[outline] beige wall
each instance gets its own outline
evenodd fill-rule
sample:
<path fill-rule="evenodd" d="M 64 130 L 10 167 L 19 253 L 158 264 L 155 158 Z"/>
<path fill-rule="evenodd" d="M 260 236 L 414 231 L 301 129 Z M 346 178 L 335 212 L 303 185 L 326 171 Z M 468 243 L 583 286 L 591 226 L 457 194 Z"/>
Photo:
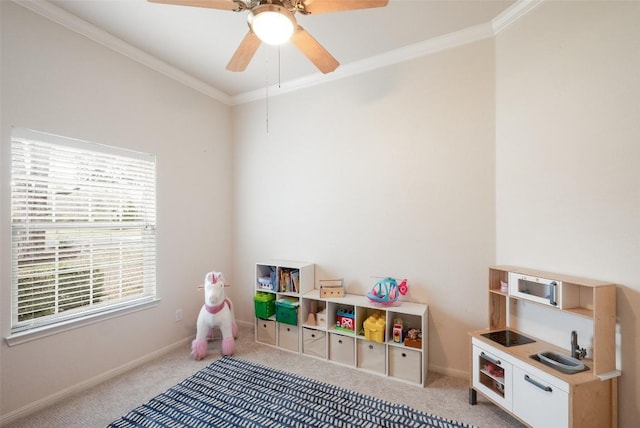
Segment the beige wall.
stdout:
<path fill-rule="evenodd" d="M 10 328 L 10 269 L 9 148 L 11 125 L 157 154 L 158 180 L 158 254 L 157 287 L 161 302 L 157 307 L 9 348 L 2 339 L 0 346 L 0 413 L 4 419 L 28 409 L 40 400 L 83 383 L 194 335 L 196 315 L 203 301 L 195 288 L 207 271 L 215 267 L 231 274 L 230 123 L 229 108 L 11 2 L 1 1 L 2 35 L 1 101 L 2 105 L 1 132 L 2 143 L 0 169 L 2 190 L 0 215 L 1 247 L 0 335 L 5 338 Z M 174 323 L 174 316 L 176 308 L 183 308 L 184 322 Z M 189 358 L 186 345 L 184 358 Z"/>
<path fill-rule="evenodd" d="M 494 40 L 486 40 L 408 62 L 269 99 L 267 133 L 265 100 L 235 107 L 233 113 L 234 151 L 234 269 L 237 286 L 233 291 L 237 301 L 251 302 L 254 284 L 254 264 L 271 258 L 309 261 L 317 264 L 316 279 L 343 277 L 349 293 L 365 294 L 376 281 L 372 276 L 391 276 L 409 279 L 409 299 L 430 304 L 429 358 L 432 368 L 462 376 L 468 369 L 468 331 L 486 325 L 487 296 L 485 291 L 488 265 L 494 261 Z M 254 319 L 251 305 L 238 308 L 237 316 L 245 320 Z"/>
<path fill-rule="evenodd" d="M 638 387 L 640 339 L 640 183 L 640 29 L 640 2 L 546 2 L 496 37 L 496 183 L 497 263 L 521 265 L 620 283 L 617 302 L 621 337 L 622 375 L 619 386 L 620 427 L 634 427 L 640 419 L 640 396 Z M 568 348 L 571 333 L 567 329 L 564 336 Z"/>

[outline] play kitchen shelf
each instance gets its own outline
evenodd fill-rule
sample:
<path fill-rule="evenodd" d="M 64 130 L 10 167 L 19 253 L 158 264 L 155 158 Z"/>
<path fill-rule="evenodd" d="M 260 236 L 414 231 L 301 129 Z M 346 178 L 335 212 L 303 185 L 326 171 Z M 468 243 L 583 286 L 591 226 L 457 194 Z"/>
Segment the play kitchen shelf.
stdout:
<path fill-rule="evenodd" d="M 401 302 L 392 306 L 385 306 L 373 303 L 364 296 L 348 294 L 341 297 L 321 297 L 319 288 L 314 288 L 314 264 L 278 261 L 256 264 L 256 283 L 254 299 L 256 319 L 256 341 L 307 356 L 350 367 L 411 384 L 424 386 L 428 367 L 427 305 L 409 302 Z M 299 285 L 295 291 L 282 286 L 280 272 L 288 272 L 299 270 Z M 421 338 L 404 338 L 401 331 L 421 332 Z M 264 295 L 272 295 L 276 313 L 264 310 L 271 300 Z M 292 312 L 279 316 L 278 310 L 281 305 L 284 311 L 294 311 L 295 323 L 292 323 Z"/>
<path fill-rule="evenodd" d="M 526 424 L 535 427 L 617 427 L 617 379 L 621 374 L 615 367 L 616 284 L 511 266 L 494 266 L 489 269 L 489 328 L 471 332 L 471 371 L 469 402 L 475 405 L 478 392 Z M 588 345 L 587 359 L 579 360 L 571 357 L 573 343 L 571 333 L 579 325 L 583 335 L 579 341 Z M 561 320 L 545 326 L 540 319 Z M 557 338 L 565 338 L 561 344 Z"/>

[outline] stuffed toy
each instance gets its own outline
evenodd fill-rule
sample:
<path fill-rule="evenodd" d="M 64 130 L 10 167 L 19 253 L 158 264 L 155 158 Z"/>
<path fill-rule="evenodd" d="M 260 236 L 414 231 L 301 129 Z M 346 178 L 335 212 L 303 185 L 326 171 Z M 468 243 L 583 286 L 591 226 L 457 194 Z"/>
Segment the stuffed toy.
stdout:
<path fill-rule="evenodd" d="M 215 328 L 219 328 L 222 334 L 222 338 L 221 349 L 222 355 L 232 355 L 235 351 L 235 339 L 238 333 L 238 328 L 234 318 L 233 306 L 231 300 L 225 296 L 224 286 L 225 287 L 223 274 L 219 272 L 208 272 L 205 277 L 204 291 L 205 295 L 205 302 L 199 313 L 197 320 L 197 333 L 196 338 L 192 343 L 192 354 L 196 360 L 201 360 L 206 356 L 208 349 L 207 339 L 213 339 Z"/>

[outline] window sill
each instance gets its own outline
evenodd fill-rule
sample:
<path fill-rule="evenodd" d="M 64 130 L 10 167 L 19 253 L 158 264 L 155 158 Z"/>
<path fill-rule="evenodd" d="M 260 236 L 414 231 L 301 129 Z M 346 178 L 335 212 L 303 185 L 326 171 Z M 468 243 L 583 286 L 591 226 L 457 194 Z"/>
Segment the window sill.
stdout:
<path fill-rule="evenodd" d="M 10 347 L 46 337 L 107 320 L 113 318 L 148 309 L 156 307 L 161 300 L 155 297 L 154 299 L 129 306 L 98 313 L 75 319 L 11 334 L 5 337 L 6 344 Z"/>

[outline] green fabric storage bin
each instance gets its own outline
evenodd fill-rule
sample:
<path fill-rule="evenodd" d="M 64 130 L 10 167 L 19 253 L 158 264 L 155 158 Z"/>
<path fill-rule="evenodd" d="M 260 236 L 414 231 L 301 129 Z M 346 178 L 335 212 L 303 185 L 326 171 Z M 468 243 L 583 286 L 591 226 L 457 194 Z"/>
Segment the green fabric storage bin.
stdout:
<path fill-rule="evenodd" d="M 275 302 L 276 310 L 276 321 L 282 323 L 293 325 L 298 325 L 298 308 L 281 302 Z"/>
<path fill-rule="evenodd" d="M 267 319 L 272 316 L 276 313 L 275 304 L 275 294 L 271 293 L 258 292 L 254 296 L 254 300 L 255 316 L 258 318 Z"/>

